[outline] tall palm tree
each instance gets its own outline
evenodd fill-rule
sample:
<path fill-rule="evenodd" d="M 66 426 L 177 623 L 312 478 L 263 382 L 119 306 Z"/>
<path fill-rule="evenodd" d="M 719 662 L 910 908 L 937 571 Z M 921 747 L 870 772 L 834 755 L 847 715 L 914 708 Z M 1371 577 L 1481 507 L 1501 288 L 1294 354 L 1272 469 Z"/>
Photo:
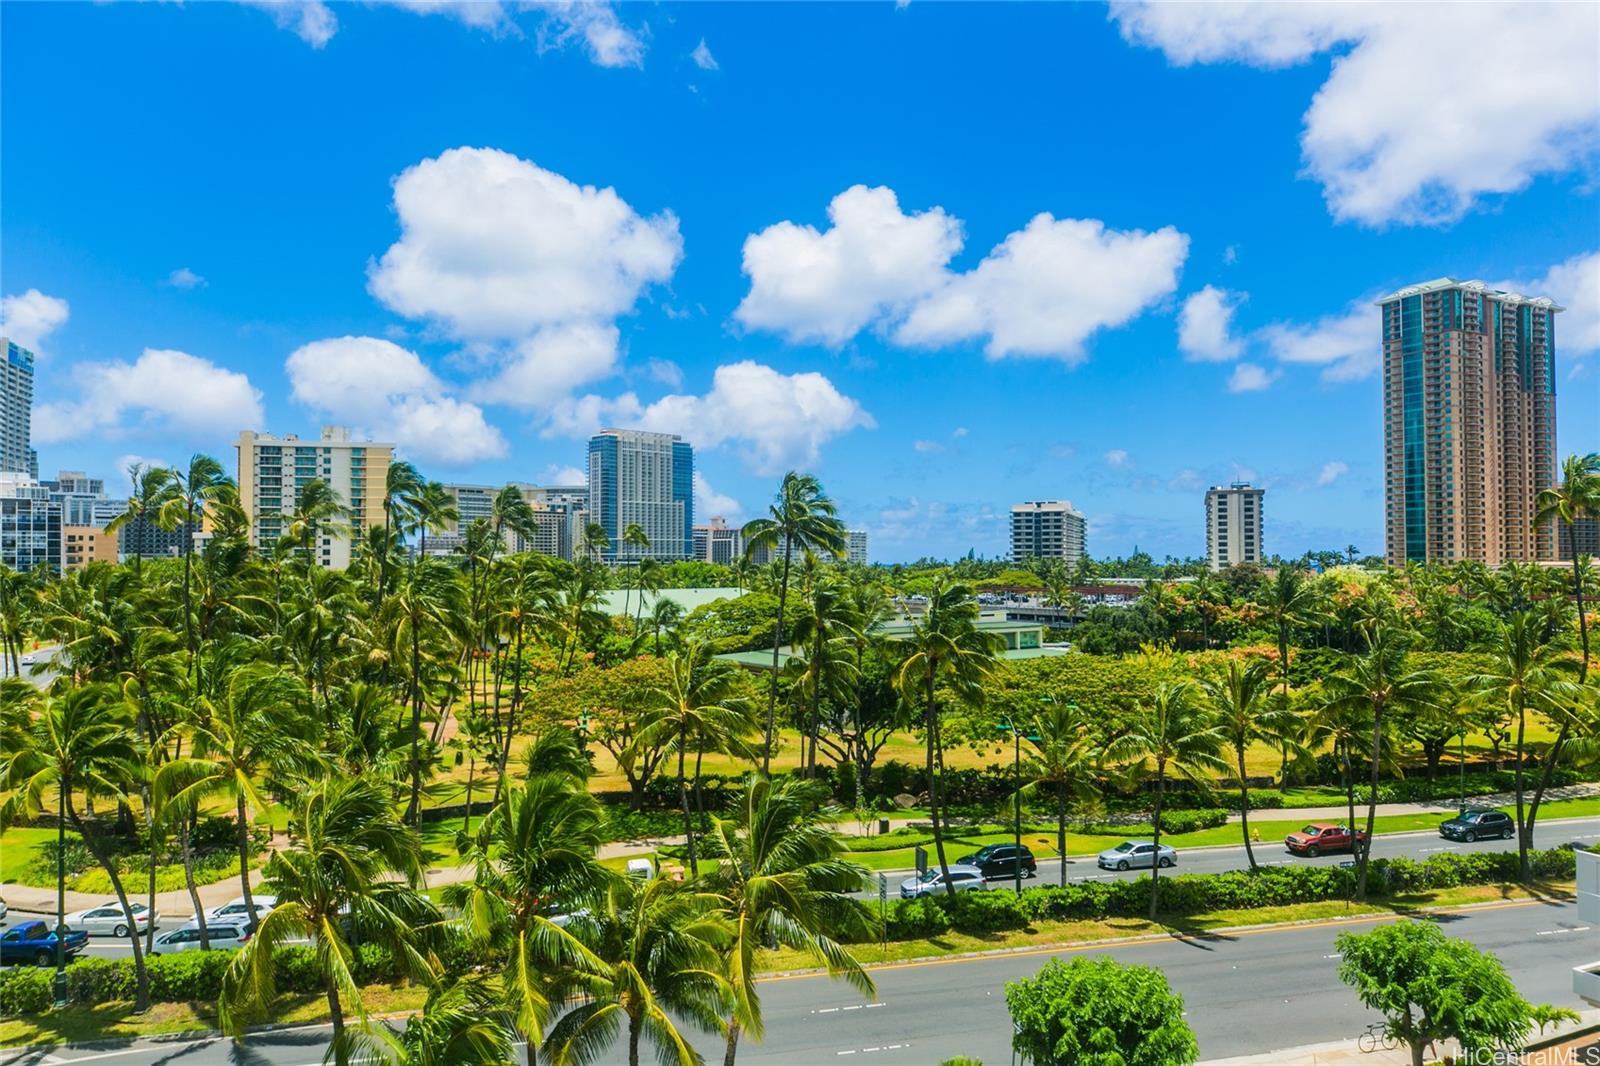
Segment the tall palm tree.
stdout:
<path fill-rule="evenodd" d="M 172 471 L 164 467 L 134 461 L 126 471 L 132 488 L 124 510 L 107 523 L 105 530 L 108 534 L 118 534 L 125 527 L 142 521 L 160 527 L 163 521 L 163 511 L 174 497 Z M 143 551 L 135 551 L 133 556 L 135 574 L 140 574 Z"/>
<path fill-rule="evenodd" d="M 1343 667 L 1324 680 L 1324 691 L 1330 713 L 1364 713 L 1371 730 L 1370 758 L 1371 764 L 1365 844 L 1357 846 L 1356 900 L 1364 900 L 1371 839 L 1374 830 L 1380 770 L 1386 759 L 1383 738 L 1393 716 L 1424 714 L 1436 703 L 1445 685 L 1435 671 L 1410 668 L 1405 660 L 1405 639 L 1395 622 L 1381 622 L 1368 629 L 1368 652 L 1349 658 Z"/>
<path fill-rule="evenodd" d="M 801 721 L 802 729 L 801 771 L 803 775 L 815 775 L 817 739 L 821 723 L 821 707 L 824 697 L 833 692 L 844 697 L 849 675 L 855 671 L 850 640 L 855 622 L 847 586 L 819 570 L 803 583 L 801 603 L 791 626 L 790 639 L 799 652 L 796 663 L 801 670 L 802 682 L 794 691 L 808 703 Z"/>
<path fill-rule="evenodd" d="M 757 949 L 777 944 L 808 953 L 834 977 L 841 977 L 866 996 L 876 993 L 873 982 L 838 936 L 852 935 L 859 940 L 874 924 L 870 909 L 852 895 L 866 882 L 868 870 L 848 859 L 848 851 L 821 804 L 827 793 L 818 784 L 789 777 L 776 781 L 749 774 L 729 818 L 713 818 L 706 855 L 717 863 L 707 882 L 733 935 L 725 956 L 734 1006 L 728 1019 L 724 1066 L 734 1066 L 741 1032 L 759 1041 L 764 1034 L 760 1000 L 755 984 Z"/>
<path fill-rule="evenodd" d="M 634 628 L 637 635 L 645 604 L 645 594 L 648 592 L 652 594 L 659 593 L 667 581 L 666 568 L 660 561 L 648 556 L 639 561 L 634 571 L 634 582 L 638 592 L 638 601 L 634 609 Z"/>
<path fill-rule="evenodd" d="M 1524 807 L 1527 718 L 1530 712 L 1545 717 L 1564 732 L 1571 726 L 1570 708 L 1581 696 L 1580 666 L 1573 661 L 1559 635 L 1549 640 L 1534 614 L 1520 611 L 1512 615 L 1488 650 L 1491 658 L 1485 670 L 1468 678 L 1467 685 L 1476 703 L 1508 716 L 1516 723 L 1514 785 L 1520 876 L 1526 881 L 1530 876 L 1529 854 L 1533 836 L 1533 816 Z M 1544 757 L 1548 763 L 1554 756 L 1553 747 Z"/>
<path fill-rule="evenodd" d="M 297 493 L 294 508 L 288 528 L 288 537 L 299 547 L 308 566 L 314 566 L 317 558 L 315 549 L 319 537 L 324 534 L 344 536 L 348 531 L 344 523 L 351 513 L 331 484 L 319 478 L 313 478 L 301 485 Z"/>
<path fill-rule="evenodd" d="M 1107 746 L 1108 761 L 1141 763 L 1149 767 L 1155 783 L 1153 823 L 1156 858 L 1151 870 L 1150 919 L 1154 921 L 1158 915 L 1159 895 L 1161 818 L 1166 780 L 1171 776 L 1183 777 L 1199 788 L 1206 789 L 1212 776 L 1227 769 L 1219 753 L 1225 743 L 1222 727 L 1201 698 L 1199 688 L 1191 680 L 1161 681 L 1150 699 L 1139 704 L 1131 715 L 1123 720 L 1117 735 Z"/>
<path fill-rule="evenodd" d="M 1316 587 L 1306 580 L 1304 571 L 1286 565 L 1279 567 L 1270 580 L 1263 584 L 1258 605 L 1263 614 L 1271 621 L 1276 634 L 1278 651 L 1278 669 L 1285 699 L 1289 688 L 1289 639 L 1294 627 L 1304 624 L 1315 616 L 1317 605 Z"/>
<path fill-rule="evenodd" d="M 781 547 L 781 567 L 778 596 L 778 613 L 775 627 L 761 772 L 768 774 L 774 742 L 775 713 L 778 689 L 780 648 L 785 638 L 784 619 L 794 550 L 841 560 L 847 553 L 847 539 L 843 525 L 838 519 L 835 504 L 825 493 L 819 480 L 812 475 L 789 471 L 783 478 L 775 502 L 769 508 L 768 516 L 752 520 L 740 530 L 747 558 L 757 551 L 770 554 Z"/>
<path fill-rule="evenodd" d="M 1034 719 L 1031 732 L 1022 734 L 1031 749 L 1021 771 L 1029 781 L 1021 788 L 1021 798 L 1047 798 L 1055 802 L 1057 817 L 1057 846 L 1060 859 L 1060 885 L 1067 885 L 1066 832 L 1068 805 L 1070 798 L 1086 798 L 1098 791 L 1099 750 L 1080 711 L 1074 706 L 1051 699 Z"/>
<path fill-rule="evenodd" d="M 195 651 L 195 633 L 192 614 L 191 582 L 195 525 L 197 518 L 203 517 L 208 506 L 231 482 L 218 461 L 207 455 L 197 453 L 192 456 L 186 469 L 169 471 L 169 499 L 161 506 L 158 523 L 167 528 L 183 528 L 182 552 L 184 561 L 183 598 L 185 636 L 191 659 Z"/>
<path fill-rule="evenodd" d="M 700 1066 L 701 1059 L 679 1028 L 678 1017 L 708 1032 L 718 1032 L 733 997 L 724 974 L 720 948 L 730 939 L 727 924 L 714 912 L 719 901 L 714 895 L 661 879 L 640 882 L 624 878 L 613 883 L 602 903 L 591 914 L 574 918 L 567 926 L 591 947 L 598 964 L 593 970 L 572 972 L 570 1007 L 552 1027 L 544 1048 L 554 1066 L 584 1066 L 607 1059 L 610 1047 L 619 1038 L 626 1040 L 628 1066 L 640 1065 L 642 1044 L 647 1038 L 654 1046 L 658 1063 Z"/>
<path fill-rule="evenodd" d="M 152 792 L 156 808 L 198 809 L 205 799 L 226 795 L 234 800 L 240 885 L 249 923 L 256 917 L 250 880 L 250 835 L 252 820 L 270 808 L 271 800 L 262 790 L 263 781 L 296 763 L 304 765 L 311 737 L 298 725 L 304 721 L 292 712 L 305 701 L 305 692 L 298 679 L 275 665 L 251 663 L 232 668 L 216 698 L 202 698 L 192 721 L 187 724 L 192 754 L 166 762 L 156 773 Z"/>
<path fill-rule="evenodd" d="M 584 528 L 580 544 L 581 554 L 597 563 L 603 560 L 604 555 L 611 549 L 611 538 L 604 525 L 597 522 L 590 522 Z"/>
<path fill-rule="evenodd" d="M 621 535 L 621 544 L 624 549 L 634 549 L 634 553 L 625 551 L 619 554 L 619 562 L 624 555 L 636 556 L 634 561 L 642 561 L 644 554 L 650 547 L 650 540 L 644 528 L 636 523 L 629 523 L 624 528 Z M 625 586 L 624 616 L 631 616 L 630 607 L 633 584 Z"/>
<path fill-rule="evenodd" d="M 454 498 L 440 481 L 426 481 L 419 489 L 411 494 L 407 501 L 411 514 L 410 531 L 419 532 L 418 555 L 426 555 L 426 543 L 429 532 L 443 532 L 455 526 L 459 520 L 459 512 Z"/>
<path fill-rule="evenodd" d="M 396 1031 L 384 1023 L 363 1031 L 351 1031 L 351 1057 L 365 1066 L 509 1066 L 512 1061 L 512 1028 L 489 982 L 477 975 L 466 975 L 431 990 L 421 1012 L 407 1016 L 403 1030 Z"/>
<path fill-rule="evenodd" d="M 409 500 L 422 490 L 424 479 L 412 463 L 402 460 L 392 460 L 387 468 L 383 500 L 384 520 L 382 544 L 385 552 L 379 559 L 375 574 L 380 601 L 386 589 L 394 539 L 400 537 L 410 521 Z"/>
<path fill-rule="evenodd" d="M 420 819 L 422 763 L 421 755 L 423 706 L 425 692 L 424 647 L 431 652 L 447 644 L 453 633 L 460 631 L 464 622 L 464 596 L 455 571 L 443 562 L 419 555 L 403 569 L 385 607 L 385 617 L 380 620 L 390 635 L 390 654 L 408 659 L 408 699 L 411 709 L 411 755 L 410 766 L 411 796 L 405 819 L 414 824 Z"/>
<path fill-rule="evenodd" d="M 1240 791 L 1241 830 L 1251 871 L 1258 870 L 1249 828 L 1249 791 L 1245 760 L 1247 748 L 1259 741 L 1267 741 L 1281 747 L 1285 745 L 1299 746 L 1296 739 L 1299 723 L 1286 701 L 1272 693 L 1268 664 L 1263 658 L 1252 658 L 1247 663 L 1232 657 L 1223 672 L 1204 679 L 1202 685 L 1225 740 L 1235 756 L 1235 770 Z"/>
<path fill-rule="evenodd" d="M 649 721 L 640 731 L 638 744 L 663 747 L 676 755 L 679 800 L 682 810 L 691 876 L 698 876 L 695 822 L 686 784 L 686 760 L 689 749 L 730 750 L 753 759 L 754 752 L 745 739 L 755 728 L 753 717 L 739 694 L 739 668 L 713 657 L 708 645 L 692 644 L 682 650 L 669 653 L 664 684 L 651 690 L 647 698 L 651 708 Z M 697 770 L 696 793 L 700 789 Z"/>
<path fill-rule="evenodd" d="M 276 955 L 292 940 L 311 940 L 317 973 L 321 976 L 334 1033 L 329 1053 L 336 1066 L 349 1066 L 356 1041 L 346 1027 L 347 1007 L 365 1024 L 367 1016 L 360 985 L 353 971 L 356 960 L 353 938 L 385 947 L 404 976 L 431 983 L 435 972 L 430 941 L 443 933 L 443 916 L 417 888 L 423 880 L 423 853 L 418 837 L 398 820 L 386 789 L 379 782 L 338 776 L 302 783 L 291 819 L 292 839 L 288 847 L 274 853 L 265 866 L 264 886 L 278 901 L 224 973 L 218 1018 L 227 1033 L 241 1036 L 252 1016 L 275 1000 Z"/>
<path fill-rule="evenodd" d="M 5 730 L 6 750 L 0 754 L 0 792 L 10 793 L 0 808 L 0 832 L 43 812 L 46 791 L 56 790 L 59 809 L 58 818 L 69 822 L 108 876 L 125 920 L 136 976 L 136 1010 L 143 1012 L 149 1005 L 149 981 L 143 948 L 117 862 L 107 849 L 101 836 L 85 824 L 74 800 L 99 795 L 123 800 L 142 770 L 132 709 L 112 685 L 91 683 L 40 698 L 31 722 L 12 721 Z M 64 909 L 64 883 L 58 876 L 58 926 Z"/>
<path fill-rule="evenodd" d="M 896 673 L 894 682 L 909 706 L 923 705 L 926 748 L 926 770 L 932 830 L 939 866 L 950 898 L 954 898 L 954 885 L 950 882 L 939 808 L 939 792 L 942 773 L 942 746 L 938 700 L 939 687 L 946 687 L 961 699 L 976 703 L 982 699 L 982 685 L 996 667 L 1001 638 L 978 628 L 979 607 L 968 586 L 937 579 L 931 591 L 926 611 L 901 643 L 906 654 Z"/>
<path fill-rule="evenodd" d="M 20 677 L 22 646 L 28 635 L 40 602 L 39 589 L 28 576 L 0 563 L 0 673 L 8 672 L 13 677 Z"/>
<path fill-rule="evenodd" d="M 526 1040 L 528 1066 L 533 1066 L 554 1010 L 552 997 L 558 994 L 560 971 L 572 967 L 594 971 L 600 965 L 588 948 L 551 919 L 595 904 L 603 898 L 614 877 L 595 857 L 604 838 L 603 811 L 578 776 L 547 771 L 507 787 L 500 800 L 472 834 L 462 834 L 462 853 L 475 867 L 474 879 L 446 887 L 444 903 L 460 911 L 468 942 L 491 949 L 500 966 L 501 1005 Z M 566 743 L 577 753 L 568 733 Z"/>

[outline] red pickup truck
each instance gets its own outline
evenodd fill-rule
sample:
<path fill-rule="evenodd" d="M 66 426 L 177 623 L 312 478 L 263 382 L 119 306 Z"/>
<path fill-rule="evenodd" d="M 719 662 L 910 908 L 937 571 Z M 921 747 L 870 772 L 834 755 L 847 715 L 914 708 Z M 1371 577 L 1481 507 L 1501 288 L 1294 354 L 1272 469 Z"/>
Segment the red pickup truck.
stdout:
<path fill-rule="evenodd" d="M 1365 844 L 1367 837 L 1365 831 L 1357 830 L 1353 837 L 1349 828 L 1342 824 L 1328 823 L 1314 823 L 1305 826 L 1300 831 L 1288 834 L 1285 841 L 1287 850 L 1293 854 L 1314 857 L 1324 853 L 1340 851 L 1352 851 L 1356 839 Z"/>

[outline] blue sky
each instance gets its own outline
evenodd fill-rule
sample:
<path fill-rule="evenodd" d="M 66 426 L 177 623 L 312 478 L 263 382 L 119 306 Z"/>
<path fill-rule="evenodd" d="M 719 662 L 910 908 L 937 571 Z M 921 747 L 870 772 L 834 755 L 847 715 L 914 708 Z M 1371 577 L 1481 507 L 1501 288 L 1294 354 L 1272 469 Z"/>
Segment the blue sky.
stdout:
<path fill-rule="evenodd" d="M 790 465 L 815 470 L 880 560 L 1005 551 L 1005 509 L 1020 499 L 1069 498 L 1090 517 L 1091 553 L 1200 554 L 1204 485 L 1246 476 L 1266 485 L 1267 551 L 1382 545 L 1376 295 L 1443 274 L 1509 284 L 1568 305 L 1558 324 L 1560 450 L 1600 448 L 1600 201 L 1596 197 L 1600 8 L 1461 6 L 1446 20 L 1425 6 L 1073 5 L 332 5 L 314 4 L 7 4 L 0 7 L 0 211 L 5 329 L 38 348 L 36 436 L 43 468 L 114 472 L 130 456 L 175 462 L 197 449 L 228 457 L 239 427 L 312 434 L 323 421 L 346 422 L 391 440 L 441 481 L 550 480 L 581 464 L 586 436 L 601 423 L 675 430 L 697 443 L 701 516 L 751 517 Z"/>

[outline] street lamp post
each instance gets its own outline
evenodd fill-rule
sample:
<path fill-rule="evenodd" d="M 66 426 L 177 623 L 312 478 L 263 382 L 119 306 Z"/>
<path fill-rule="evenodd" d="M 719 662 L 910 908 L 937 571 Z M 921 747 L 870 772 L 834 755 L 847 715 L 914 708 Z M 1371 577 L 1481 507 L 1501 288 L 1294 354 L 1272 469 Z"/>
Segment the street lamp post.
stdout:
<path fill-rule="evenodd" d="M 1464 814 L 1467 808 L 1465 797 L 1466 788 L 1465 783 L 1465 743 L 1466 731 L 1464 727 L 1459 739 L 1458 760 L 1460 801 L 1459 806 L 1460 812 Z"/>
<path fill-rule="evenodd" d="M 997 724 L 996 728 L 1010 732 L 1013 738 L 1014 748 L 1013 779 L 1013 805 L 1014 851 L 1013 855 L 1015 891 L 1020 895 L 1022 888 L 1021 846 L 1020 753 L 1021 734 L 1012 716 L 1008 714 L 1003 724 Z"/>
<path fill-rule="evenodd" d="M 64 919 L 64 891 L 65 871 L 64 848 L 64 829 L 67 818 L 66 807 L 66 788 L 64 782 L 58 782 L 58 838 L 57 845 L 58 905 L 56 933 L 56 969 L 53 987 L 54 1001 L 57 1008 L 65 1007 L 67 1000 L 67 984 L 65 950 L 66 929 Z"/>

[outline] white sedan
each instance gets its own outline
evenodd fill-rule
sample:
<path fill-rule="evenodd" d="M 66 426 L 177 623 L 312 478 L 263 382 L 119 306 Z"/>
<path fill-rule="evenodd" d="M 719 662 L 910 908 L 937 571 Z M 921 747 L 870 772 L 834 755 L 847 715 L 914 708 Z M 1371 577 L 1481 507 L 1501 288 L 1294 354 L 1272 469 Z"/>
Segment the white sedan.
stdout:
<path fill-rule="evenodd" d="M 243 897 L 238 897 L 225 904 L 206 911 L 206 919 L 208 927 L 214 924 L 245 924 L 248 911 Z M 257 923 L 275 908 L 277 901 L 273 896 L 257 895 L 252 897 Z M 187 928 L 198 928 L 198 920 L 191 919 L 187 924 Z"/>
<path fill-rule="evenodd" d="M 152 955 L 172 954 L 203 950 L 199 928 L 185 927 L 161 935 L 155 941 Z M 208 924 L 206 943 L 210 950 L 237 949 L 249 941 L 251 934 L 240 925 L 224 925 L 212 926 Z"/>
<path fill-rule="evenodd" d="M 64 920 L 68 930 L 82 931 L 91 935 L 109 935 L 117 937 L 127 937 L 130 931 L 128 917 L 116 900 L 101 905 L 67 914 Z M 130 903 L 134 924 L 140 933 L 150 928 L 152 920 L 159 929 L 160 913 L 151 913 L 144 903 Z"/>

